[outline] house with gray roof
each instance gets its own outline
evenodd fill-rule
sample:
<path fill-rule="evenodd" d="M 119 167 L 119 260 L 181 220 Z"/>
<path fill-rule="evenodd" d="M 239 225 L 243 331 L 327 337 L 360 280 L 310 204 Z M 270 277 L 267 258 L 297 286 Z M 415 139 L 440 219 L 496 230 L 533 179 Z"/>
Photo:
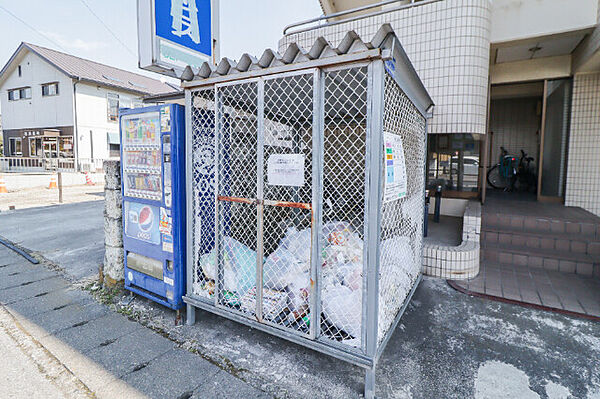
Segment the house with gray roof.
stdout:
<path fill-rule="evenodd" d="M 3 118 L 3 134 L 4 156 L 40 158 L 76 158 L 81 161 L 119 157 L 118 108 L 140 107 L 144 97 L 177 92 L 177 87 L 148 77 L 28 43 L 21 44 L 0 72 L 0 102 Z"/>

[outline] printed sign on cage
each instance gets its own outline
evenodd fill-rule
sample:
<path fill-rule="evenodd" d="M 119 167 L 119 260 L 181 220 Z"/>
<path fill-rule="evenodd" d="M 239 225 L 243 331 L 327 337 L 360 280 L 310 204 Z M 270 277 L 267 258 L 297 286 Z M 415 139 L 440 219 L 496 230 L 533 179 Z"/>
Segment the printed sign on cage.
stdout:
<path fill-rule="evenodd" d="M 384 132 L 384 171 L 385 177 L 384 182 L 384 195 L 383 202 L 385 203 L 397 200 L 406 196 L 407 192 L 407 182 L 406 165 L 402 140 L 401 136 L 392 133 Z"/>
<path fill-rule="evenodd" d="M 302 154 L 273 154 L 268 158 L 267 167 L 267 176 L 269 185 L 302 187 L 304 184 L 304 176 L 305 156 Z"/>

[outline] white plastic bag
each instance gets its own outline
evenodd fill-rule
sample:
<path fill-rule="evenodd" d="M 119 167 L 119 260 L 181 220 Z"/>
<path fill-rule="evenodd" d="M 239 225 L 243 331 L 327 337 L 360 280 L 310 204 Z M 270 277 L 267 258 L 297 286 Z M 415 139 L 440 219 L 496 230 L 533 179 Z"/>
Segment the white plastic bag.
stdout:
<path fill-rule="evenodd" d="M 310 265 L 311 251 L 311 228 L 307 228 L 299 231 L 294 227 L 290 227 L 286 232 L 286 234 L 281 241 L 278 249 L 282 248 L 286 249 L 290 252 L 301 262 Z"/>
<path fill-rule="evenodd" d="M 323 294 L 323 312 L 328 322 L 340 330 L 344 331 L 355 338 L 359 338 L 361 333 L 362 307 L 362 290 L 353 291 L 348 287 L 338 284 L 326 287 Z"/>
<path fill-rule="evenodd" d="M 263 280 L 266 287 L 277 290 L 283 290 L 295 275 L 304 271 L 306 263 L 301 262 L 291 251 L 283 247 L 280 247 L 269 256 L 263 265 Z"/>

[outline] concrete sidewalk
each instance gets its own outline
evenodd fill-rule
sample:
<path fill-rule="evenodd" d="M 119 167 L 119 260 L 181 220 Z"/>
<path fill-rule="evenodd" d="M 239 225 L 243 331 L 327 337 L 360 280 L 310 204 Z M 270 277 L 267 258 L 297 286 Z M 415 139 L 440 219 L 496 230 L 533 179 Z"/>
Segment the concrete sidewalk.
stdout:
<path fill-rule="evenodd" d="M 86 292 L 71 287 L 69 282 L 56 272 L 47 269 L 42 265 L 33 265 L 4 247 L 0 245 L 0 306 L 9 313 L 10 317 L 0 318 L 0 328 L 7 330 L 17 329 L 25 339 L 29 340 L 34 348 L 42 348 L 49 353 L 49 360 L 24 349 L 25 354 L 45 372 L 52 372 L 51 368 L 38 363 L 56 361 L 55 369 L 62 365 L 83 388 L 65 397 L 80 397 L 93 394 L 98 398 L 137 397 L 168 398 L 210 397 L 215 398 L 238 397 L 266 398 L 270 397 L 197 355 L 178 347 L 170 340 L 136 323 L 98 303 Z"/>

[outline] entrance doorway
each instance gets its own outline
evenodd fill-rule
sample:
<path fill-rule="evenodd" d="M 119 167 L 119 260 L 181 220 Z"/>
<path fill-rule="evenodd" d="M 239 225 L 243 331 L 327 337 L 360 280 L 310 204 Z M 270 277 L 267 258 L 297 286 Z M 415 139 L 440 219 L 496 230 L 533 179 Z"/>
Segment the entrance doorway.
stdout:
<path fill-rule="evenodd" d="M 571 79 L 558 79 L 518 84 L 492 86 L 490 111 L 489 134 L 487 140 L 487 149 L 486 182 L 483 186 L 483 197 L 489 195 L 496 198 L 564 203 L 564 195 L 571 95 Z"/>

